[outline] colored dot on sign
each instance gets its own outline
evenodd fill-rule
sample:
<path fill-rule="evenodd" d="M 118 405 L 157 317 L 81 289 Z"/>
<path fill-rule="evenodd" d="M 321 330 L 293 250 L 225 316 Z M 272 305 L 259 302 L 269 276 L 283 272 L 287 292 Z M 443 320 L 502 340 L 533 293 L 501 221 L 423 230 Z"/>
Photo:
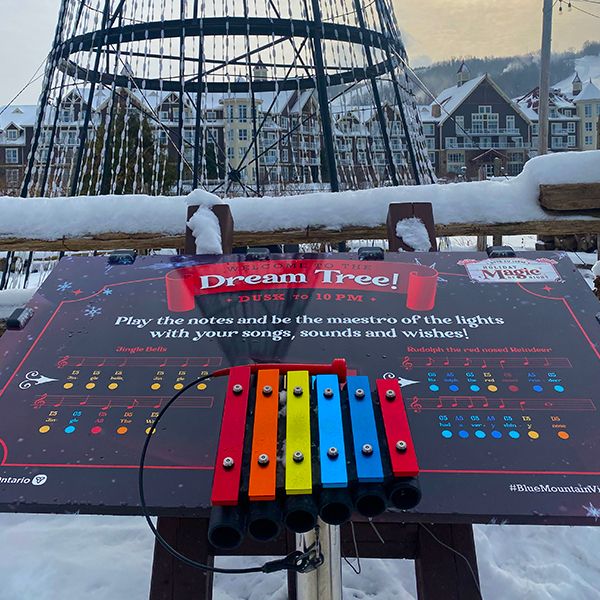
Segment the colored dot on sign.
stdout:
<path fill-rule="evenodd" d="M 63 385 L 64 390 L 65 389 L 70 389 L 72 388 L 74 384 L 72 382 L 68 382 Z"/>
<path fill-rule="evenodd" d="M 159 383 L 155 383 L 151 385 L 151 389 L 153 390 L 157 390 L 160 389 L 161 385 Z"/>
<path fill-rule="evenodd" d="M 555 385 L 554 388 L 555 391 L 560 393 L 564 392 L 564 387 L 560 385 Z"/>
<path fill-rule="evenodd" d="M 50 431 L 50 426 L 46 425 L 44 425 L 40 427 L 39 430 L 40 433 L 44 434 Z"/>
<path fill-rule="evenodd" d="M 541 392 L 543 391 L 543 387 L 539 385 L 534 385 L 533 388 L 533 390 L 537 392 Z"/>
<path fill-rule="evenodd" d="M 103 429 L 99 426 L 95 426 L 90 429 L 91 434 L 95 435 L 99 434 L 102 430 Z"/>
<path fill-rule="evenodd" d="M 174 385 L 174 389 L 179 390 L 180 390 L 185 386 L 181 383 L 178 383 Z"/>
<path fill-rule="evenodd" d="M 515 385 L 511 385 L 508 387 L 509 391 L 513 392 L 517 392 L 519 391 L 519 387 Z"/>
<path fill-rule="evenodd" d="M 451 438 L 453 436 L 452 431 L 448 430 L 449 429 L 444 429 L 442 432 L 442 437 L 446 438 L 447 439 Z"/>
<path fill-rule="evenodd" d="M 516 439 L 520 438 L 520 433 L 516 431 L 513 430 L 509 432 L 509 436 L 514 439 Z"/>
<path fill-rule="evenodd" d="M 118 384 L 116 383 L 111 383 L 108 385 L 108 389 L 113 390 L 118 388 Z"/>
<path fill-rule="evenodd" d="M 464 439 L 468 438 L 469 437 L 469 433 L 467 431 L 463 430 L 462 429 L 459 433 L 459 436 Z"/>
<path fill-rule="evenodd" d="M 489 385 L 487 389 L 491 392 L 496 392 L 498 390 L 497 386 L 493 385 Z"/>
<path fill-rule="evenodd" d="M 494 430 L 491 433 L 492 437 L 496 439 L 498 439 L 502 437 L 502 433 L 500 431 Z"/>
<path fill-rule="evenodd" d="M 199 390 L 205 390 L 207 387 L 207 385 L 203 383 L 202 383 L 197 386 L 198 391 Z"/>
<path fill-rule="evenodd" d="M 566 440 L 570 438 L 570 436 L 568 432 L 564 431 L 559 431 L 558 434 L 557 434 L 560 439 Z"/>
<path fill-rule="evenodd" d="M 477 385 L 471 385 L 470 387 L 471 391 L 476 392 L 480 391 L 480 387 Z"/>
<path fill-rule="evenodd" d="M 450 391 L 455 392 L 459 390 L 459 387 L 456 385 L 450 385 L 449 388 Z"/>
<path fill-rule="evenodd" d="M 480 430 L 476 430 L 475 432 L 475 436 L 480 439 L 482 439 L 486 437 L 486 433 L 484 431 Z"/>
<path fill-rule="evenodd" d="M 156 430 L 152 431 L 152 427 L 147 427 L 145 431 L 146 435 L 149 435 L 151 431 L 154 433 L 156 432 Z"/>
<path fill-rule="evenodd" d="M 437 385 L 430 385 L 429 388 L 431 391 L 435 392 L 439 391 L 439 386 Z"/>
<path fill-rule="evenodd" d="M 128 428 L 124 426 L 120 426 L 122 427 L 117 428 L 116 432 L 120 435 L 124 435 L 128 430 Z"/>
<path fill-rule="evenodd" d="M 92 382 L 88 383 L 87 383 L 85 387 L 90 390 L 95 388 L 96 384 Z"/>
<path fill-rule="evenodd" d="M 538 439 L 540 436 L 538 432 L 532 430 L 528 432 L 528 436 L 532 439 Z"/>
<path fill-rule="evenodd" d="M 64 431 L 66 434 L 70 434 L 74 432 L 76 429 L 74 426 L 70 425 L 65 428 Z"/>

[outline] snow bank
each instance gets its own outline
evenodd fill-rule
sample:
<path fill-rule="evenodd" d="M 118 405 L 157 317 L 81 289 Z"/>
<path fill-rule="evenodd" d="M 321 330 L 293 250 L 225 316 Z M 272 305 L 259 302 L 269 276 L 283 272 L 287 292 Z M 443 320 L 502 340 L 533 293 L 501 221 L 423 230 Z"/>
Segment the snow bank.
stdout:
<path fill-rule="evenodd" d="M 399 238 L 407 245 L 411 247 L 414 251 L 427 252 L 431 249 L 431 246 L 427 230 L 423 222 L 419 218 L 413 217 L 411 218 L 403 219 L 397 222 L 395 231 L 398 238 Z"/>
<path fill-rule="evenodd" d="M 538 203 L 539 184 L 600 182 L 600 151 L 553 154 L 534 158 L 526 164 L 522 173 L 517 177 L 503 181 L 469 182 L 445 185 L 391 187 L 335 193 L 320 192 L 296 196 L 226 199 L 231 206 L 237 231 L 269 231 L 324 227 L 335 229 L 353 226 L 375 227 L 385 223 L 389 202 L 432 202 L 436 224 L 465 223 L 506 223 L 536 220 L 562 220 L 575 217 L 557 217 L 543 211 Z M 190 197 L 107 196 L 44 199 L 40 198 L 20 199 L 0 196 L 0 238 L 11 237 L 50 240 L 98 235 L 111 232 L 133 233 L 142 232 L 170 235 L 181 235 L 186 221 L 187 200 L 207 206 L 218 201 L 215 196 L 202 191 L 194 191 Z"/>

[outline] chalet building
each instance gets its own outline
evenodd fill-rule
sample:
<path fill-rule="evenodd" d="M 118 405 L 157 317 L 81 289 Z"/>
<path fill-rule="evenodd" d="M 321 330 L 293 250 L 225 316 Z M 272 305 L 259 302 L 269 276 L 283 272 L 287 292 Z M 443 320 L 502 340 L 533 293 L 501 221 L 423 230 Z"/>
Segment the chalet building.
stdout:
<path fill-rule="evenodd" d="M 579 118 L 580 130 L 581 150 L 595 150 L 600 149 L 600 88 L 590 80 L 583 86 L 579 80 L 579 84 L 573 88 L 573 102 L 576 106 L 577 114 Z"/>
<path fill-rule="evenodd" d="M 429 154 L 438 176 L 445 179 L 465 178 L 471 180 L 503 174 L 513 176 L 521 172 L 524 164 L 528 159 L 531 146 L 531 121 L 521 108 L 509 98 L 487 74 L 472 78 L 464 61 L 457 73 L 457 85 L 445 90 L 429 105 L 421 107 L 420 113 Z"/>
<path fill-rule="evenodd" d="M 20 192 L 20 188 L 26 165 L 32 138 L 36 112 L 36 106 L 12 106 L 5 109 L 0 106 L 0 195 L 16 195 Z"/>

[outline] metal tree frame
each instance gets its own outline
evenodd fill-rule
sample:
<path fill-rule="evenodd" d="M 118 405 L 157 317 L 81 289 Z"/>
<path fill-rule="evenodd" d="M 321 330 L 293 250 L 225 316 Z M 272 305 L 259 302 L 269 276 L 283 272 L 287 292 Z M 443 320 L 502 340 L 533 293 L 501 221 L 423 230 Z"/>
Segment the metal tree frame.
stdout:
<path fill-rule="evenodd" d="M 276 5 L 273 0 L 228 0 L 208 6 L 196 0 L 62 0 L 56 32 L 46 70 L 37 123 L 21 195 L 124 193 L 179 193 L 199 186 L 223 195 L 255 195 L 284 190 L 293 170 L 300 191 L 429 183 L 434 180 L 408 72 L 406 53 L 388 0 L 330 0 L 325 6 L 314 0 Z M 222 111 L 221 131 L 206 117 L 210 110 Z M 165 181 L 169 165 L 176 171 L 171 184 Z M 129 117 L 135 114 L 138 126 L 133 128 Z M 243 136 L 238 122 L 249 124 Z M 146 137 L 149 130 L 156 138 L 152 144 Z M 153 172 L 148 175 L 149 154 Z"/>

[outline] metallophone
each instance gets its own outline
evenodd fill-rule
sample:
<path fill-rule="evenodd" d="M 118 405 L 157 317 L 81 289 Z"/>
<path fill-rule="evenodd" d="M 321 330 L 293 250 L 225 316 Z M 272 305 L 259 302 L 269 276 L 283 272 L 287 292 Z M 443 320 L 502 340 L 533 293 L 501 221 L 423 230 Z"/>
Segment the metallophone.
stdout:
<path fill-rule="evenodd" d="M 355 510 L 365 517 L 375 517 L 390 507 L 407 510 L 418 504 L 421 494 L 417 478 L 419 469 L 399 383 L 396 379 L 378 379 L 373 387 L 367 376 L 348 375 L 345 359 L 336 359 L 329 365 L 250 365 L 230 368 L 213 480 L 209 539 L 214 547 L 232 549 L 241 544 L 246 531 L 256 541 L 266 541 L 276 538 L 284 525 L 295 533 L 306 533 L 316 526 L 318 516 L 329 525 L 340 525 L 349 520 Z"/>

